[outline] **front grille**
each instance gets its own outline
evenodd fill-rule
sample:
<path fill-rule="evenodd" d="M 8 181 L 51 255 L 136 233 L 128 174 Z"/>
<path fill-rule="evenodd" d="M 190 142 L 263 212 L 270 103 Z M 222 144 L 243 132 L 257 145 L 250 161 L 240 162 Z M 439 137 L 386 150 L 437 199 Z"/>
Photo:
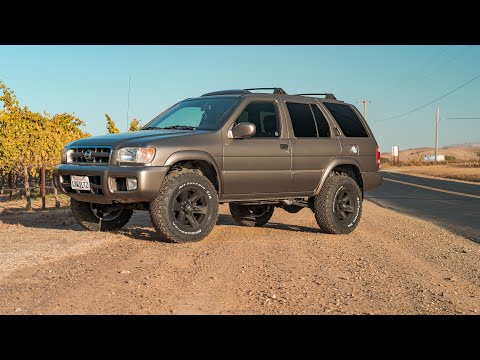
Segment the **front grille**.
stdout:
<path fill-rule="evenodd" d="M 87 147 L 83 148 L 79 147 L 77 148 L 71 148 L 70 161 L 68 162 L 72 164 L 85 165 L 106 165 L 109 163 L 111 152 L 111 147 Z"/>
<path fill-rule="evenodd" d="M 71 188 L 71 180 L 70 175 L 61 175 L 61 185 L 67 193 L 89 194 L 98 195 L 104 195 L 101 182 L 101 176 L 91 176 L 93 175 L 88 176 L 90 182 L 90 186 L 91 190 L 76 190 Z"/>

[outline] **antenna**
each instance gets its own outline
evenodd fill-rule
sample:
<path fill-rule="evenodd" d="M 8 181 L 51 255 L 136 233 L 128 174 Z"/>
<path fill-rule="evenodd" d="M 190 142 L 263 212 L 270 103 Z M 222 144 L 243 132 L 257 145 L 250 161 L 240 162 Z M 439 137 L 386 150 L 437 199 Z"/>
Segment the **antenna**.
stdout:
<path fill-rule="evenodd" d="M 130 88 L 131 80 L 131 76 L 130 74 L 129 81 L 128 93 L 127 108 L 127 132 L 129 128 L 129 112 L 130 96 Z"/>

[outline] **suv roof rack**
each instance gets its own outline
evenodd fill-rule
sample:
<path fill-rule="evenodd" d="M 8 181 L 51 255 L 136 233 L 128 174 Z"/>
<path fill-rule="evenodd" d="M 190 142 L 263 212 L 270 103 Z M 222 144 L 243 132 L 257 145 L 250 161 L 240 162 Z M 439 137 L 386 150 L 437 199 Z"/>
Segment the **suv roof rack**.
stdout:
<path fill-rule="evenodd" d="M 224 90 L 212 92 L 211 92 L 201 95 L 204 96 L 226 95 L 237 95 L 252 94 L 251 90 L 273 90 L 273 94 L 286 94 L 286 93 L 282 88 L 278 88 L 274 87 L 272 88 L 254 88 L 244 89 L 228 90 Z"/>
<path fill-rule="evenodd" d="M 246 91 L 257 90 L 273 90 L 273 94 L 287 94 L 282 88 L 272 87 L 273 88 L 267 87 L 265 88 L 253 88 L 245 89 Z"/>
<path fill-rule="evenodd" d="M 308 96 L 317 95 L 321 95 L 325 96 L 325 99 L 328 99 L 337 100 L 335 96 L 331 93 L 304 93 L 300 94 L 293 94 L 296 96 Z"/>
<path fill-rule="evenodd" d="M 221 90 L 223 91 L 219 91 L 211 92 L 201 95 L 204 96 L 224 95 L 239 95 L 252 93 L 250 91 L 246 90 Z"/>

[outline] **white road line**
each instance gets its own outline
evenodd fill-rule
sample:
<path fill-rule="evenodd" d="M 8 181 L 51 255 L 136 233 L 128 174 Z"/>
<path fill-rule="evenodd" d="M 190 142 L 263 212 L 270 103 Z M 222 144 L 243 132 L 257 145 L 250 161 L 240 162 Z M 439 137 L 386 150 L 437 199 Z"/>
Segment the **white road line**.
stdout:
<path fill-rule="evenodd" d="M 479 199 L 480 199 L 479 195 L 468 194 L 459 192 L 452 191 L 421 185 L 411 183 L 387 178 L 384 177 L 384 180 L 398 183 L 417 187 L 435 191 L 442 192 L 450 194 L 457 195 L 474 198 Z"/>

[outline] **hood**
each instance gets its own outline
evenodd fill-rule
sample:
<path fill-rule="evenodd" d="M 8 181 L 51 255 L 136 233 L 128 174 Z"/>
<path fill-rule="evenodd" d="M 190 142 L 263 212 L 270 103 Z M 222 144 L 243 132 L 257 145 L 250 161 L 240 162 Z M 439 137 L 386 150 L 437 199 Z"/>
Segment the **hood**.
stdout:
<path fill-rule="evenodd" d="M 68 147 L 85 146 L 110 146 L 114 149 L 118 149 L 127 146 L 145 146 L 158 140 L 182 136 L 189 136 L 211 132 L 212 131 L 198 130 L 163 130 L 160 129 L 156 130 L 141 130 L 139 131 L 104 135 L 85 138 L 67 144 Z"/>

